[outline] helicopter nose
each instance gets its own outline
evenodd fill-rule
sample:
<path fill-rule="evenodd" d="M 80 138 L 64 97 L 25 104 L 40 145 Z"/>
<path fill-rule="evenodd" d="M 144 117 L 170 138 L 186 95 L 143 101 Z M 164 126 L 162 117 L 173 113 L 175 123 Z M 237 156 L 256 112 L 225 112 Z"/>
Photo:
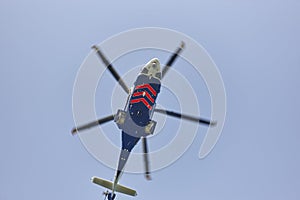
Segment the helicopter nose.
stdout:
<path fill-rule="evenodd" d="M 151 63 L 153 64 L 157 64 L 155 65 L 159 64 L 159 60 L 157 58 L 153 58 L 152 60 L 151 58 Z"/>
<path fill-rule="evenodd" d="M 160 65 L 159 60 L 156 58 L 154 58 L 150 61 L 151 65 L 150 66 L 155 69 L 159 67 Z"/>
<path fill-rule="evenodd" d="M 142 73 L 150 77 L 155 77 L 159 79 L 161 79 L 161 69 L 159 60 L 156 58 L 154 58 L 150 60 L 143 68 L 141 72 Z"/>

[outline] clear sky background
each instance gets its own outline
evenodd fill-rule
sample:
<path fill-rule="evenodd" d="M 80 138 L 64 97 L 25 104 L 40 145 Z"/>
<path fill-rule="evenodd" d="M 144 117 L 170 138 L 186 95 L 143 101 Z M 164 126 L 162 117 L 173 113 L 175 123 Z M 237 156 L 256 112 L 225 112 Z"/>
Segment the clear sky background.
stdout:
<path fill-rule="evenodd" d="M 90 183 L 90 177 L 96 175 L 108 179 L 113 176 L 114 171 L 104 166 L 90 156 L 81 144 L 79 138 L 71 136 L 70 131 L 74 124 L 72 114 L 72 88 L 79 66 L 90 51 L 90 46 L 100 42 L 112 35 L 128 29 L 149 26 L 156 26 L 177 30 L 191 36 L 207 50 L 219 68 L 225 85 L 227 96 L 227 117 L 221 138 L 211 154 L 203 160 L 198 159 L 199 145 L 202 140 L 201 134 L 204 128 L 200 128 L 199 135 L 184 156 L 168 168 L 153 173 L 153 181 L 147 182 L 142 175 L 125 174 L 121 182 L 138 190 L 138 197 L 118 195 L 118 199 L 205 199 L 209 200 L 226 199 L 288 199 L 300 199 L 300 147 L 299 124 L 300 99 L 299 90 L 300 59 L 299 55 L 300 37 L 300 2 L 295 0 L 251 1 L 163 1 L 97 1 L 93 0 L 81 1 L 39 1 L 35 0 L 21 1 L 0 1 L 0 70 L 1 112 L 0 116 L 1 128 L 0 153 L 1 158 L 0 171 L 0 199 L 48 200 L 57 199 L 101 199 L 103 189 Z M 111 81 L 107 87 L 113 87 L 115 82 Z M 180 72 L 180 66 L 176 65 L 176 69 Z"/>

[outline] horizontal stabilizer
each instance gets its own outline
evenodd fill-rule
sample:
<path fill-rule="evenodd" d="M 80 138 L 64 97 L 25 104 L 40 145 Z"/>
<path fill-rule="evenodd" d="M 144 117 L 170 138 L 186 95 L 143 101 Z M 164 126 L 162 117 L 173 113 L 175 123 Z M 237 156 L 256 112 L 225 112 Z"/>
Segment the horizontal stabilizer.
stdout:
<path fill-rule="evenodd" d="M 101 186 L 111 190 L 113 190 L 113 182 L 96 177 L 92 177 L 91 179 L 93 183 L 94 183 Z M 118 192 L 132 196 L 136 196 L 137 194 L 138 193 L 134 190 L 124 186 L 117 184 L 115 188 L 115 191 Z"/>

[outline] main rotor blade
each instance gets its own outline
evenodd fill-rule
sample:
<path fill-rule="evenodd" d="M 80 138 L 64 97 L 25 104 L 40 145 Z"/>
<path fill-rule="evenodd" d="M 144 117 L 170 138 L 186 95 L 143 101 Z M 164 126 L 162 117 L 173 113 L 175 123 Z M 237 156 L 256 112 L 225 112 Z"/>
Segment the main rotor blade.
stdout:
<path fill-rule="evenodd" d="M 158 113 L 164 114 L 178 118 L 179 118 L 191 121 L 201 123 L 199 124 L 212 125 L 212 126 L 216 125 L 216 122 L 201 118 L 199 118 L 183 114 L 175 112 L 162 109 L 155 109 L 154 111 Z"/>
<path fill-rule="evenodd" d="M 180 53 L 183 49 L 185 45 L 186 44 L 182 41 L 180 45 L 175 51 L 169 59 L 166 65 L 163 69 L 162 72 L 162 78 L 163 78 L 176 59 L 178 57 Z"/>
<path fill-rule="evenodd" d="M 74 127 L 71 131 L 72 135 L 74 135 L 78 132 L 83 130 L 91 128 L 95 126 L 100 125 L 113 120 L 114 119 L 114 115 L 111 115 L 106 117 L 96 120 L 98 121 L 95 121 L 78 127 Z"/>
<path fill-rule="evenodd" d="M 142 142 L 144 157 L 145 172 L 145 176 L 147 180 L 151 180 L 150 171 L 149 165 L 148 148 L 147 139 L 146 137 L 142 137 Z"/>
<path fill-rule="evenodd" d="M 129 93 L 129 89 L 123 80 L 112 65 L 100 50 L 95 44 L 94 46 L 91 47 L 96 51 L 98 55 L 101 59 L 105 65 L 109 70 L 113 76 L 123 89 L 128 95 Z"/>

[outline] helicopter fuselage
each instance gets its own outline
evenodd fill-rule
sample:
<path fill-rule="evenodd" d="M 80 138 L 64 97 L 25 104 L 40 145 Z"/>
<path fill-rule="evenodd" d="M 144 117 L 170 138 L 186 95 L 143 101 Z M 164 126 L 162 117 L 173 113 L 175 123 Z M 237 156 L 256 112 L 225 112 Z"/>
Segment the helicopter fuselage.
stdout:
<path fill-rule="evenodd" d="M 118 110 L 117 114 L 115 115 L 114 120 L 121 131 L 122 129 L 122 143 L 120 156 L 119 160 L 118 167 L 114 181 L 114 185 L 117 185 L 118 181 L 120 178 L 131 151 L 138 142 L 141 137 L 145 137 L 153 133 L 155 129 L 156 122 L 152 120 L 152 117 L 156 103 L 155 103 L 158 95 L 160 91 L 161 83 L 160 81 L 161 77 L 160 63 L 159 63 L 158 59 L 154 58 L 147 63 L 143 68 L 141 72 L 138 76 L 135 82 L 133 87 L 130 91 L 124 110 Z"/>

